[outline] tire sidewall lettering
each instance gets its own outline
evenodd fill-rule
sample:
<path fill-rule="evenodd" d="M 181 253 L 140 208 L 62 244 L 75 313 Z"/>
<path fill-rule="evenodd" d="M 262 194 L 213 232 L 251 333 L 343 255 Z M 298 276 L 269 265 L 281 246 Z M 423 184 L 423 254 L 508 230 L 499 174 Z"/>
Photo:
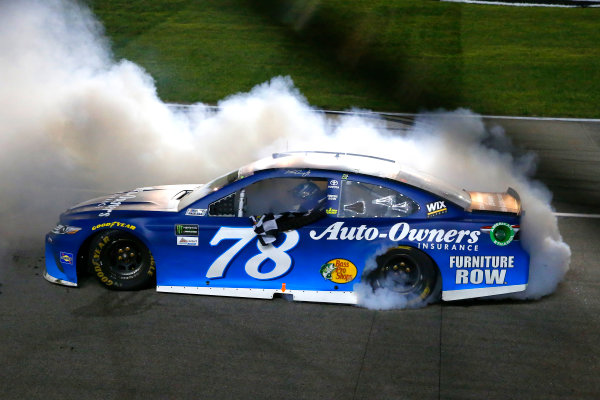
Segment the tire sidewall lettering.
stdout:
<path fill-rule="evenodd" d="M 115 230 L 111 231 L 104 231 L 94 239 L 89 261 L 93 270 L 94 275 L 101 284 L 109 288 L 132 290 L 144 287 L 155 275 L 155 264 L 154 259 L 144 244 L 133 235 L 120 230 Z M 138 248 L 137 252 L 141 252 L 141 264 L 135 272 L 130 275 L 121 275 L 115 272 L 111 266 L 106 264 L 106 252 L 110 250 L 112 244 L 116 243 L 119 240 L 128 240 Z"/>

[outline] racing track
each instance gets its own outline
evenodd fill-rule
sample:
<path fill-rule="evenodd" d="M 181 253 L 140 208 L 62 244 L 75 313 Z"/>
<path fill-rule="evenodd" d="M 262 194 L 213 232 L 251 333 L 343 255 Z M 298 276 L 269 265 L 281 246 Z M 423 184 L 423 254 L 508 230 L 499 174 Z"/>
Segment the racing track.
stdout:
<path fill-rule="evenodd" d="M 600 295 L 600 251 L 599 218 L 560 218 L 560 231 L 574 252 L 570 272 L 554 294 L 538 301 L 472 301 L 438 304 L 419 310 L 374 311 L 348 306 L 237 299 L 156 293 L 152 290 L 128 293 L 107 292 L 90 279 L 79 290 L 48 284 L 41 276 L 43 269 L 43 235 L 47 227 L 40 227 L 40 240 L 3 261 L 0 294 L 0 361 L 0 399 L 281 399 L 600 399 Z M 529 148 L 542 147 L 539 177 L 558 190 L 558 211 L 585 212 L 596 210 L 589 200 L 598 194 L 599 127 L 585 131 L 587 164 L 575 153 L 577 133 L 567 132 L 549 139 L 528 142 L 538 131 L 524 132 L 520 122 L 506 130 Z M 564 182 L 570 175 L 576 184 L 570 192 Z"/>

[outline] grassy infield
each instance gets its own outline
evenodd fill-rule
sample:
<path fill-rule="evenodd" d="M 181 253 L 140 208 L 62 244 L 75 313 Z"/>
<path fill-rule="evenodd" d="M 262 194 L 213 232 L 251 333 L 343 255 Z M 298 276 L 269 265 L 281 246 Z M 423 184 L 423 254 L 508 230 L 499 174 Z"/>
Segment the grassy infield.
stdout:
<path fill-rule="evenodd" d="M 503 7 L 445 3 L 429 0 L 88 0 L 112 41 L 116 58 L 127 58 L 141 65 L 155 78 L 160 96 L 164 101 L 213 103 L 233 93 L 244 91 L 277 75 L 289 75 L 312 105 L 332 109 L 356 107 L 385 111 L 416 111 L 425 109 L 466 107 L 485 114 L 590 117 L 600 118 L 600 9 L 571 9 Z"/>

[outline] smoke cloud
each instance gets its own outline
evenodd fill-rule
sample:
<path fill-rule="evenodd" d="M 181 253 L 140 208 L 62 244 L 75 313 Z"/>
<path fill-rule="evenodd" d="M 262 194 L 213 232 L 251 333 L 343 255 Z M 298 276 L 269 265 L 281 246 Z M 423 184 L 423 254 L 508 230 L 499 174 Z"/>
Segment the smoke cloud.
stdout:
<path fill-rule="evenodd" d="M 440 177 L 457 186 L 470 190 L 504 191 L 509 185 L 519 192 L 526 212 L 522 224 L 522 242 L 531 255 L 531 276 L 528 290 L 512 297 L 535 298 L 551 293 L 569 268 L 570 249 L 562 240 L 550 205 L 551 195 L 543 186 L 529 179 L 536 167 L 533 155 L 513 156 L 510 142 L 499 128 L 487 129 L 480 117 L 466 110 L 419 116 L 413 128 L 402 135 L 391 135 L 382 120 L 351 115 L 334 123 L 311 107 L 288 78 L 279 77 L 256 87 L 248 93 L 236 94 L 220 102 L 218 111 L 199 103 L 185 111 L 175 111 L 160 101 L 152 78 L 140 67 L 128 61 L 114 61 L 101 26 L 87 8 L 68 0 L 5 0 L 0 5 L 0 212 L 2 222 L 0 248 L 5 253 L 42 243 L 43 234 L 53 226 L 59 213 L 69 206 L 96 195 L 143 186 L 183 183 L 200 183 L 275 151 L 296 150 L 324 150 L 356 152 L 396 159 L 409 166 Z M 360 294 L 361 304 L 374 308 L 393 308 L 404 306 L 389 296 L 362 290 Z"/>

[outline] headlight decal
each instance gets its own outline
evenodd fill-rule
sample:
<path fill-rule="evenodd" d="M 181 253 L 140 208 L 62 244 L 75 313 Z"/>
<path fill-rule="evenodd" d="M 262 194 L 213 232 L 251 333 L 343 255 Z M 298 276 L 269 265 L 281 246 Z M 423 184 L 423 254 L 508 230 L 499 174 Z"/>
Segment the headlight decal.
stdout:
<path fill-rule="evenodd" d="M 82 228 L 71 226 L 69 226 L 58 224 L 51 232 L 55 234 L 75 234 L 80 231 L 81 231 Z"/>

